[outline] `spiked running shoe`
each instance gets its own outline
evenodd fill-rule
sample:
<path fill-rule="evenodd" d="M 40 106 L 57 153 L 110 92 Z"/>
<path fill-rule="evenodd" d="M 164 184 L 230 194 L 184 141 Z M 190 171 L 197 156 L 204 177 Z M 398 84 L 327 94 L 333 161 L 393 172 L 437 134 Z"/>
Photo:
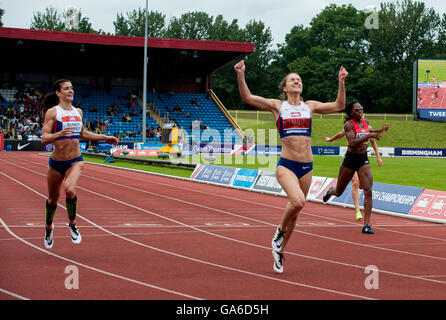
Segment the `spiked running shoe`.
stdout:
<path fill-rule="evenodd" d="M 283 273 L 283 259 L 284 257 L 282 253 L 276 252 L 273 249 L 272 253 L 274 260 L 273 268 L 274 272 L 279 273 Z"/>
<path fill-rule="evenodd" d="M 285 232 L 281 231 L 279 227 L 277 227 L 276 231 L 272 240 L 272 249 L 277 252 L 281 250 L 283 241 L 284 240 Z"/>
<path fill-rule="evenodd" d="M 371 228 L 371 226 L 367 224 L 367 225 L 364 226 L 362 230 L 362 233 L 370 234 L 374 234 L 374 232 Z"/>
<path fill-rule="evenodd" d="M 334 187 L 331 187 L 325 194 L 323 197 L 323 202 L 326 203 L 332 195 L 331 196 L 330 191 L 334 189 Z"/>
<path fill-rule="evenodd" d="M 53 238 L 54 225 L 53 223 L 51 229 L 46 229 L 45 227 L 45 233 L 44 244 L 47 249 L 51 249 L 53 247 L 54 243 Z"/>
<path fill-rule="evenodd" d="M 356 220 L 361 220 L 362 219 L 362 215 L 360 211 L 357 211 L 356 214 Z"/>
<path fill-rule="evenodd" d="M 80 244 L 82 238 L 79 232 L 77 226 L 76 228 L 76 224 L 70 225 L 69 223 L 69 229 L 71 234 L 71 238 L 72 242 L 76 244 Z"/>

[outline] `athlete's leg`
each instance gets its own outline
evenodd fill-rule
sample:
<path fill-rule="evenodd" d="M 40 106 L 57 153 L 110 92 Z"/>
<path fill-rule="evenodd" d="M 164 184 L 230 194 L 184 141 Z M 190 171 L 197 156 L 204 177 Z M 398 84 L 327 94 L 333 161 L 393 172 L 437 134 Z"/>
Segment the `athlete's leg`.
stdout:
<path fill-rule="evenodd" d="M 279 227 L 281 231 L 285 232 L 282 248 L 278 251 L 283 253 L 287 242 L 288 242 L 295 227 L 298 214 L 301 211 L 305 204 L 307 194 L 311 185 L 312 175 L 312 170 L 300 179 L 290 170 L 282 166 L 278 166 L 276 170 L 276 176 L 279 183 L 281 185 L 288 197 L 288 202 L 284 210 L 281 223 Z"/>
<path fill-rule="evenodd" d="M 60 190 L 64 177 L 58 172 L 50 167 L 48 170 L 47 177 L 48 197 L 46 203 L 46 228 L 51 229 L 59 198 L 60 194 Z"/>
<path fill-rule="evenodd" d="M 290 239 L 294 229 L 296 227 L 297 217 L 299 213 L 303 208 L 305 204 L 305 200 L 310 189 L 312 177 L 313 177 L 313 170 L 304 175 L 302 178 L 298 179 L 299 188 L 294 191 L 289 191 L 292 196 L 290 197 L 287 191 L 288 187 L 284 187 L 281 183 L 281 185 L 288 196 L 289 201 L 283 215 L 281 226 L 280 230 L 286 231 L 282 246 L 282 252 L 284 251 L 286 245 Z"/>
<path fill-rule="evenodd" d="M 361 167 L 358 172 L 358 176 L 360 181 L 360 184 L 364 192 L 364 226 L 369 225 L 373 201 L 372 198 L 372 193 L 373 177 L 371 169 L 370 164 L 366 164 Z"/>
<path fill-rule="evenodd" d="M 355 209 L 356 217 L 357 221 L 358 220 L 362 219 L 361 210 L 360 212 L 359 203 L 360 198 L 359 193 L 359 180 L 357 172 L 356 171 L 352 178 L 351 183 L 352 181 L 352 197 Z"/>
<path fill-rule="evenodd" d="M 342 165 L 341 164 L 339 171 L 336 187 L 334 189 L 330 190 L 329 194 L 334 195 L 338 197 L 338 196 L 342 195 L 349 182 L 351 181 L 355 171 Z"/>
<path fill-rule="evenodd" d="M 76 187 L 80 177 L 84 164 L 84 163 L 80 161 L 73 164 L 70 168 L 66 173 L 65 178 L 64 189 L 66 197 L 66 204 L 69 221 L 70 225 L 74 225 L 77 211 L 77 204 Z"/>

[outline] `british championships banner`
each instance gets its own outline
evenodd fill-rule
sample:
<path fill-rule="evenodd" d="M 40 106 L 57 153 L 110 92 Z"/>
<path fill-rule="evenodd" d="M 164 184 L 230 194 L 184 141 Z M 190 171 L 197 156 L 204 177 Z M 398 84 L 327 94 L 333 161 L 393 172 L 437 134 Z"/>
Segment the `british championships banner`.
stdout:
<path fill-rule="evenodd" d="M 373 203 L 373 209 L 383 210 L 397 213 L 408 214 L 418 198 L 423 191 L 423 188 L 388 184 L 374 182 L 373 185 L 372 195 Z M 349 204 L 353 205 L 353 201 L 351 194 L 352 186 L 350 182 L 343 194 L 339 197 L 332 197 L 329 202 L 332 202 L 344 204 Z M 362 189 L 359 189 L 360 197 L 360 205 L 363 206 L 364 197 Z"/>

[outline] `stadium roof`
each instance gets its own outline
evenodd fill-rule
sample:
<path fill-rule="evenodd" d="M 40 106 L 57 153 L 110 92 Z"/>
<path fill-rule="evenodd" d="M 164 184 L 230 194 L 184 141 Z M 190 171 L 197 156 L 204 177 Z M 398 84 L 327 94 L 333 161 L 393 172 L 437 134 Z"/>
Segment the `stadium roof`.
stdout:
<path fill-rule="evenodd" d="M 78 75 L 116 77 L 142 78 L 144 55 L 144 37 L 136 37 L 90 34 L 0 27 L 0 45 L 2 49 L 2 72 L 11 73 L 30 73 L 66 75 Z M 206 78 L 216 70 L 231 61 L 254 51 L 254 43 L 174 39 L 148 38 L 148 72 L 149 84 L 170 82 L 185 79 Z"/>

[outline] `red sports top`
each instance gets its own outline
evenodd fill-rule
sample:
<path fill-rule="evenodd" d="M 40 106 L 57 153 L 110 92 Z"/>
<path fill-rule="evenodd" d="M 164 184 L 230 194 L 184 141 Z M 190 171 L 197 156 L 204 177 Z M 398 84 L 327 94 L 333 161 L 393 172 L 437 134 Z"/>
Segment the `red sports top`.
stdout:
<path fill-rule="evenodd" d="M 369 134 L 369 128 L 365 120 L 364 119 L 360 119 L 363 124 L 363 128 L 362 128 L 352 119 L 348 120 L 354 125 L 353 131 L 354 129 L 355 136 L 357 139 L 361 138 Z M 368 138 L 367 140 L 362 143 L 364 144 L 368 144 Z"/>

